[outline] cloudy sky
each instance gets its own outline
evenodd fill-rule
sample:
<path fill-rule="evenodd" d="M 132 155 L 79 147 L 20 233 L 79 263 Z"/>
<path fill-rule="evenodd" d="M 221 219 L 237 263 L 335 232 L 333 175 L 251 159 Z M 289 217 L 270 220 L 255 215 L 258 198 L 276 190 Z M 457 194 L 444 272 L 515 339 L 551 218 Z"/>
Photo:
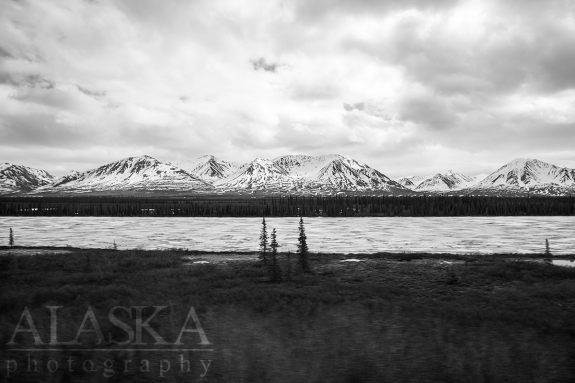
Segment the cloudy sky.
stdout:
<path fill-rule="evenodd" d="M 434 173 L 450 169 L 472 175 L 491 172 L 516 157 L 526 157 L 575 168 L 575 1 L 487 0 L 472 1 L 440 0 L 189 1 L 101 0 L 86 1 L 0 0 L 0 160 L 45 169 L 59 176 L 72 170 L 85 170 L 125 157 L 147 154 L 164 161 L 185 161 L 210 153 L 228 161 L 248 162 L 256 157 L 271 158 L 286 154 L 341 154 L 362 161 L 392 177 Z"/>

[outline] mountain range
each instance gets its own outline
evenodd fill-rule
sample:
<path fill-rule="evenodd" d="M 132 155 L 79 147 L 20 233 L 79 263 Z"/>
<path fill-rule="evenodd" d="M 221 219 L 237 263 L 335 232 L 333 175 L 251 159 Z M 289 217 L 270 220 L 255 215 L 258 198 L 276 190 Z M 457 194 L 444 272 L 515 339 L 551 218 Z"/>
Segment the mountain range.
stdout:
<path fill-rule="evenodd" d="M 575 170 L 550 164 L 534 159 L 515 159 L 488 175 L 471 176 L 451 171 L 427 176 L 403 177 L 395 181 L 368 165 L 340 155 L 334 154 L 318 156 L 296 155 L 281 156 L 272 160 L 257 158 L 248 163 L 242 164 L 222 160 L 210 155 L 200 157 L 194 161 L 174 163 L 160 161 L 150 156 L 128 157 L 84 172 L 75 171 L 60 177 L 55 177 L 45 171 L 6 163 L 0 165 L 0 195 L 74 195 L 87 193 L 132 195 L 149 194 L 259 194 L 263 193 L 317 195 L 352 194 L 387 195 L 412 195 L 431 194 L 514 195 L 531 193 L 545 195 L 570 195 L 575 193 Z"/>

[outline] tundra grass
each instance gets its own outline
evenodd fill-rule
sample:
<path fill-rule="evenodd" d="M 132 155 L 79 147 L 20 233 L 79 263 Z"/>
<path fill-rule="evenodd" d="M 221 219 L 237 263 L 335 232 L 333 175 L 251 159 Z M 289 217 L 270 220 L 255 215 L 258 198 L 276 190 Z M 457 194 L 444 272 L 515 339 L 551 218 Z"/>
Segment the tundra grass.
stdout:
<path fill-rule="evenodd" d="M 93 382 L 105 381 L 300 382 L 575 382 L 575 268 L 560 267 L 506 256 L 449 256 L 386 254 L 353 257 L 358 261 L 341 262 L 350 256 L 321 254 L 311 256 L 312 273 L 295 273 L 289 281 L 271 283 L 268 269 L 255 260 L 234 260 L 234 254 L 175 251 L 127 251 L 70 249 L 68 253 L 25 256 L 0 255 L 0 381 L 70 381 Z M 134 345 L 127 332 L 110 321 L 109 311 L 114 307 L 139 307 L 145 321 L 161 306 L 166 306 L 148 323 L 168 344 L 160 344 L 144 329 L 142 345 Z M 49 348 L 52 318 L 48 307 L 58 307 L 58 342 L 72 341 L 78 334 L 85 351 L 73 351 L 73 346 L 61 345 L 58 351 L 25 352 L 14 349 L 34 344 L 32 333 L 22 331 L 14 335 L 15 329 L 29 330 L 29 324 L 21 318 L 26 307 L 44 344 L 36 347 Z M 173 348 L 192 306 L 213 351 L 183 352 L 161 351 Z M 136 328 L 135 311 L 117 310 L 117 316 L 132 329 Z M 100 342 L 90 320 L 81 326 L 90 306 L 106 342 Z M 202 348 L 199 333 L 184 332 L 185 347 Z M 109 336 L 125 345 L 108 344 Z M 197 329 L 189 320 L 187 328 Z M 292 270 L 297 271 L 294 255 Z M 143 347 L 157 351 L 139 351 Z"/>

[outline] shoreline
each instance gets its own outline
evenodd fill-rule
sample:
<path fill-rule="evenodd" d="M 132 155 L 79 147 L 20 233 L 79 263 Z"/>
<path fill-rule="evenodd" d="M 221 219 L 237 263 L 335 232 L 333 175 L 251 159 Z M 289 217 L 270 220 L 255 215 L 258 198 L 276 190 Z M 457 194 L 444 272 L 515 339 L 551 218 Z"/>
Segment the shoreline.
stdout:
<path fill-rule="evenodd" d="M 310 256 L 316 258 L 327 257 L 344 260 L 349 258 L 366 259 L 386 259 L 404 261 L 429 258 L 443 260 L 443 259 L 466 260 L 488 259 L 492 258 L 497 259 L 505 259 L 509 258 L 520 259 L 545 259 L 546 257 L 544 253 L 457 253 L 401 252 L 346 253 L 310 252 Z M 145 249 L 134 248 L 130 249 L 96 248 L 89 248 L 65 246 L 5 246 L 0 246 L 0 256 L 13 252 L 33 252 L 51 254 L 56 253 L 101 251 L 124 252 L 134 251 L 143 252 L 161 251 L 164 252 L 176 252 L 186 256 L 218 255 L 227 256 L 233 255 L 246 256 L 259 256 L 260 252 L 256 251 L 226 251 L 192 250 L 177 248 Z M 552 260 L 570 260 L 575 258 L 575 252 L 571 254 L 552 255 Z M 284 256 L 287 254 L 296 254 L 296 252 L 283 252 L 279 251 L 277 255 Z"/>

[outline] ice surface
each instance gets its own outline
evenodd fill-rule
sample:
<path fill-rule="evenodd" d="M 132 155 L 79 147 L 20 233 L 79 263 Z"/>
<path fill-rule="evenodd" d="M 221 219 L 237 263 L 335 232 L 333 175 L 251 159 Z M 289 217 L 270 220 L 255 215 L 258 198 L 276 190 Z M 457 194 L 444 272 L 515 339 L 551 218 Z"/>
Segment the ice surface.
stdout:
<path fill-rule="evenodd" d="M 364 253 L 398 251 L 402 252 L 505 253 L 542 253 L 545 248 L 545 238 L 549 239 L 551 251 L 554 255 L 575 253 L 575 217 L 351 217 L 323 218 L 304 218 L 308 246 L 311 252 Z M 111 248 L 115 240 L 119 249 L 134 248 L 154 249 L 159 248 L 186 248 L 192 250 L 227 251 L 257 251 L 262 218 L 145 217 L 0 217 L 0 245 L 8 245 L 9 228 L 13 228 L 16 245 L 29 246 L 68 246 L 91 248 Z M 266 218 L 269 233 L 276 227 L 281 250 L 291 251 L 297 247 L 299 217 L 294 217 Z"/>
<path fill-rule="evenodd" d="M 553 260 L 552 263 L 553 265 L 560 266 L 571 267 L 575 267 L 575 261 L 573 260 Z"/>

